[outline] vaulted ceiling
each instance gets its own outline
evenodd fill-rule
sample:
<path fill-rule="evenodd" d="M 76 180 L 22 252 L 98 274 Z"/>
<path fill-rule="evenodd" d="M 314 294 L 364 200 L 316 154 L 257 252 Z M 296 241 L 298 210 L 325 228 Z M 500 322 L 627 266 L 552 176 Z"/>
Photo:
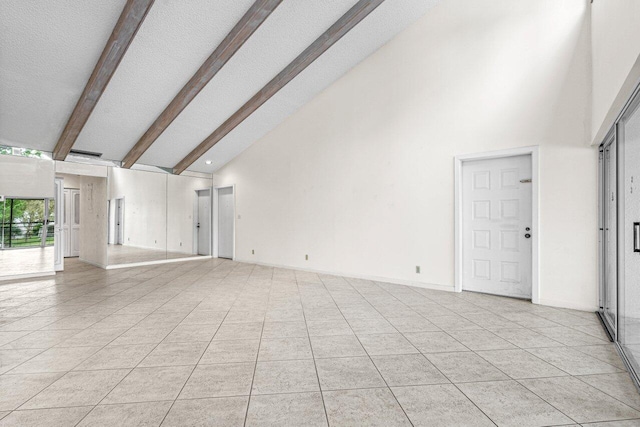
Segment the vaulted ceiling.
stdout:
<path fill-rule="evenodd" d="M 54 151 L 73 112 L 126 6 L 132 3 L 125 0 L 1 0 L 0 5 L 0 144 Z M 73 149 L 103 153 L 103 158 L 120 161 L 126 156 L 195 73 L 258 1 L 251 0 L 155 0 L 106 84 L 97 103 L 90 93 L 84 100 L 94 104 L 73 142 Z M 174 168 L 316 40 L 362 0 L 263 0 L 262 4 L 277 3 L 275 7 L 246 38 L 204 87 L 136 161 L 143 164 Z M 232 159 L 310 100 L 325 88 L 424 14 L 442 0 L 386 0 L 365 13 L 361 21 L 273 96 L 193 162 L 187 162 L 189 171 L 214 172 Z M 123 46 L 118 42 L 106 53 L 115 56 L 114 49 Z"/>

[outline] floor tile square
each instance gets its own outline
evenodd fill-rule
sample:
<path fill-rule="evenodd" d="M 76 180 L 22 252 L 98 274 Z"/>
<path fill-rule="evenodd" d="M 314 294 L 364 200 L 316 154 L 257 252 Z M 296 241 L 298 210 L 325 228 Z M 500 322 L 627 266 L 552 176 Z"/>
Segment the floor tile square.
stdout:
<path fill-rule="evenodd" d="M 308 320 L 307 324 L 310 337 L 319 336 L 346 335 L 353 335 L 354 333 L 348 323 L 343 319 L 339 319 L 335 320 Z"/>
<path fill-rule="evenodd" d="M 191 325 L 189 324 L 185 325 L 181 324 L 174 329 L 164 340 L 163 342 L 210 342 L 217 331 L 217 326 L 213 325 Z"/>
<path fill-rule="evenodd" d="M 313 358 L 308 338 L 304 337 L 305 338 L 285 338 L 263 339 L 261 341 L 258 359 L 259 361 L 276 360 L 308 359 Z"/>
<path fill-rule="evenodd" d="M 396 333 L 392 334 L 371 334 L 359 336 L 359 340 L 369 355 L 382 355 L 403 354 L 420 353 L 403 335 Z"/>
<path fill-rule="evenodd" d="M 43 373 L 41 374 L 19 374 L 11 375 L 9 374 L 0 376 L 0 411 L 10 411 L 16 409 L 25 402 L 61 377 L 63 373 Z"/>
<path fill-rule="evenodd" d="M 229 323 L 223 322 L 214 336 L 214 340 L 235 340 L 260 339 L 263 327 L 263 322 L 235 323 Z"/>
<path fill-rule="evenodd" d="M 21 409 L 31 409 L 96 405 L 129 373 L 129 370 L 107 370 L 75 372 L 69 372 L 21 406 Z"/>
<path fill-rule="evenodd" d="M 243 427 L 245 419 L 246 410 L 248 403 L 248 397 L 226 397 L 224 398 L 218 398 L 187 400 L 179 400 L 175 402 L 162 424 L 162 427 L 207 426 Z"/>
<path fill-rule="evenodd" d="M 543 360 L 572 375 L 589 375 L 593 374 L 621 372 L 621 370 L 612 365 L 601 361 L 581 352 L 568 347 L 556 347 L 552 348 L 542 348 L 528 349 L 529 352 Z"/>
<path fill-rule="evenodd" d="M 51 331 L 39 331 L 27 332 L 28 334 L 3 346 L 3 349 L 48 349 L 64 341 L 70 337 L 80 332 L 80 330 L 53 330 Z M 15 333 L 24 334 L 25 332 L 12 332 Z"/>
<path fill-rule="evenodd" d="M 411 424 L 391 392 L 388 388 L 376 388 L 372 389 L 328 391 L 324 393 L 324 398 L 329 424 L 339 426 L 364 426 L 369 427 L 410 426 Z"/>
<path fill-rule="evenodd" d="M 387 320 L 400 332 L 419 332 L 440 331 L 441 329 L 426 319 L 418 315 L 410 317 L 387 317 Z"/>
<path fill-rule="evenodd" d="M 632 380 L 627 372 L 622 373 L 604 374 L 581 376 L 577 378 L 582 381 L 615 398 L 633 408 L 640 411 L 640 396 Z"/>
<path fill-rule="evenodd" d="M 322 390 L 353 389 L 357 388 L 384 387 L 386 385 L 375 366 L 368 357 L 351 357 L 347 358 L 317 359 L 316 364 Z"/>
<path fill-rule="evenodd" d="M 155 344 L 144 344 L 140 345 L 107 346 L 97 352 L 73 369 L 77 371 L 82 370 L 117 369 L 130 368 L 134 368 L 155 348 Z"/>
<path fill-rule="evenodd" d="M 425 355 L 448 379 L 454 383 L 484 381 L 489 381 L 506 380 L 510 378 L 476 354 L 471 352 L 458 352 L 456 353 L 436 353 Z"/>
<path fill-rule="evenodd" d="M 111 328 L 95 329 L 92 327 L 73 335 L 56 345 L 58 347 L 79 347 L 94 346 L 99 347 L 107 345 L 126 332 L 126 328 Z"/>
<path fill-rule="evenodd" d="M 276 361 L 258 362 L 256 368 L 252 394 L 262 394 L 285 393 L 302 392 L 319 391 L 318 376 L 316 372 L 316 368 L 313 360 L 287 360 L 285 361 Z"/>
<path fill-rule="evenodd" d="M 287 338 L 298 337 L 303 338 L 308 336 L 306 323 L 303 321 L 267 321 L 264 325 L 262 339 L 283 338 Z"/>
<path fill-rule="evenodd" d="M 175 343 L 171 342 L 169 343 L 161 343 L 139 363 L 139 367 L 168 366 L 193 365 L 197 364 L 209 344 L 205 342 L 185 342 Z"/>
<path fill-rule="evenodd" d="M 613 343 L 602 345 L 593 345 L 572 347 L 573 349 L 581 352 L 601 361 L 605 362 L 618 368 L 626 371 L 626 367 L 615 347 Z"/>
<path fill-rule="evenodd" d="M 513 349 L 517 347 L 491 332 L 486 330 L 457 330 L 448 332 L 452 337 L 473 351 L 488 350 Z"/>
<path fill-rule="evenodd" d="M 185 386 L 180 394 L 179 399 L 204 398 L 230 396 L 250 395 L 251 387 L 255 367 L 255 363 L 238 363 L 236 364 L 224 364 L 198 365 L 191 375 Z"/>
<path fill-rule="evenodd" d="M 406 355 L 373 356 L 372 360 L 389 386 L 401 386 L 449 383 L 448 379 L 422 354 L 410 354 Z"/>
<path fill-rule="evenodd" d="M 405 333 L 404 335 L 420 352 L 425 353 L 451 352 L 458 351 L 466 351 L 469 349 L 463 345 L 445 332 L 418 332 L 416 333 Z"/>
<path fill-rule="evenodd" d="M 445 427 L 451 426 L 486 427 L 494 426 L 490 419 L 485 415 L 454 385 L 443 384 L 441 385 L 430 385 L 406 387 L 393 387 L 392 391 L 414 426 Z"/>
<path fill-rule="evenodd" d="M 101 347 L 73 347 L 71 348 L 52 348 L 43 352 L 13 369 L 10 373 L 27 373 L 50 372 L 64 372 L 70 370 L 98 351 Z"/>
<path fill-rule="evenodd" d="M 255 362 L 258 355 L 258 349 L 260 344 L 260 340 L 239 340 L 221 341 L 213 340 L 207 348 L 199 363 L 203 364 L 222 363 Z"/>
<path fill-rule="evenodd" d="M 574 377 L 559 377 L 555 378 L 521 380 L 520 383 L 544 400 L 577 422 L 582 423 L 640 418 L 640 413 L 628 406 Z"/>
<path fill-rule="evenodd" d="M 496 335 L 521 348 L 537 348 L 565 346 L 565 345 L 530 329 L 521 328 L 519 329 L 498 329 L 492 332 Z"/>
<path fill-rule="evenodd" d="M 315 336 L 311 337 L 311 341 L 312 351 L 315 358 L 349 357 L 350 356 L 365 356 L 367 354 L 356 336 L 352 334 L 353 335 L 343 335 Z"/>
<path fill-rule="evenodd" d="M 72 426 L 78 423 L 92 408 L 90 405 L 86 407 L 63 408 L 47 409 L 26 410 L 14 411 L 0 420 L 0 427 L 65 427 Z"/>
<path fill-rule="evenodd" d="M 265 395 L 257 395 L 251 397 L 247 416 L 246 427 L 255 427 L 297 427 L 301 426 L 310 427 L 321 427 L 328 426 L 322 396 L 318 393 L 293 393 L 291 394 Z"/>
<path fill-rule="evenodd" d="M 489 382 L 467 383 L 458 386 L 463 393 L 470 399 L 489 417 L 497 424 L 501 426 L 529 426 L 533 427 L 538 426 L 569 424 L 573 421 L 526 388 L 514 381 L 501 381 L 497 382 Z"/>
<path fill-rule="evenodd" d="M 97 405 L 82 421 L 77 427 L 110 427 L 114 426 L 123 427 L 129 427 L 158 426 L 162 421 L 169 410 L 173 402 L 168 401 L 164 402 L 152 402 L 109 405 Z"/>
<path fill-rule="evenodd" d="M 111 345 L 125 345 L 148 344 L 158 344 L 172 331 L 172 327 L 157 328 L 139 327 L 137 326 L 130 329 L 111 342 Z"/>
<path fill-rule="evenodd" d="M 567 373 L 540 359 L 524 350 L 516 349 L 518 350 L 501 350 L 481 351 L 476 353 L 509 376 L 515 379 L 538 378 L 562 376 L 568 375 Z"/>
<path fill-rule="evenodd" d="M 177 366 L 171 367 L 136 368 L 115 387 L 106 397 L 101 403 L 108 404 L 172 400 L 176 398 L 194 368 L 190 366 Z"/>
<path fill-rule="evenodd" d="M 352 329 L 357 335 L 374 334 L 396 333 L 398 332 L 393 326 L 393 325 L 383 318 L 353 318 L 347 320 Z"/>

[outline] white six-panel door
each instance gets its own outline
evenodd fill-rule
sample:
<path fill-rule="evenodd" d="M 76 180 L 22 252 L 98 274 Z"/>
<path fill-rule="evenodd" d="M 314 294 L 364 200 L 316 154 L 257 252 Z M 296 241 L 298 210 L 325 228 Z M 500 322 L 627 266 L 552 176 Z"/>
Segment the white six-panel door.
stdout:
<path fill-rule="evenodd" d="M 80 211 L 80 191 L 76 189 L 64 189 L 64 210 L 63 220 L 64 246 L 64 257 L 75 257 L 79 256 Z"/>
<path fill-rule="evenodd" d="M 523 298 L 532 298 L 532 233 L 532 212 L 531 155 L 523 155 L 503 158 L 466 161 L 462 163 L 462 287 L 466 290 Z"/>

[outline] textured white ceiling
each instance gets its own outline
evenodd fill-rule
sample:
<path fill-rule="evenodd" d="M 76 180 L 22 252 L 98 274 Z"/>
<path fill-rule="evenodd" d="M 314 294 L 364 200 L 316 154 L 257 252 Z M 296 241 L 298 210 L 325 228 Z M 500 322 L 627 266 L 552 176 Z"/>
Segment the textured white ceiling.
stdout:
<path fill-rule="evenodd" d="M 42 149 L 51 151 L 79 96 L 123 7 L 124 1 L 79 0 L 0 0 L 0 143 Z M 104 153 L 104 158 L 121 160 L 159 114 L 246 11 L 254 0 L 156 0 L 151 10 L 73 148 Z M 172 167 L 194 148 L 351 7 L 358 0 L 284 0 L 279 7 L 142 157 L 140 163 Z M 232 159 L 341 76 L 442 0 L 386 0 L 381 6 L 189 169 L 204 172 L 213 172 Z M 205 164 L 206 158 L 214 162 L 210 165 Z"/>
<path fill-rule="evenodd" d="M 112 31 L 125 4 L 125 0 L 0 0 L 0 144 L 52 151 Z"/>

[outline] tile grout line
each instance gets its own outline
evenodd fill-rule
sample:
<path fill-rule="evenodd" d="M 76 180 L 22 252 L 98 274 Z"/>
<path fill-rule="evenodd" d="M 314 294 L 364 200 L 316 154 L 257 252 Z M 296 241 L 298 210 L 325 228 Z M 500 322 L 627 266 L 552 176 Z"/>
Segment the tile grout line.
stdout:
<path fill-rule="evenodd" d="M 309 343 L 309 346 L 313 362 L 320 395 L 322 402 L 325 418 L 328 426 L 329 424 L 329 419 L 327 411 L 326 406 L 323 390 L 320 384 L 319 373 L 318 374 L 317 364 L 314 352 L 310 334 L 309 333 L 309 329 L 304 308 L 304 305 L 297 276 L 295 276 L 296 287 L 297 289 L 298 297 L 302 311 L 303 318 L 305 325 L 305 329 L 307 333 L 306 337 Z"/>
<path fill-rule="evenodd" d="M 258 350 L 256 356 L 252 378 L 249 390 L 249 394 L 245 411 L 243 426 L 246 426 L 250 406 L 251 402 L 251 397 L 253 393 L 253 385 L 255 380 L 255 376 L 259 359 L 262 340 L 263 335 L 264 331 L 264 327 L 266 320 L 266 310 L 263 318 L 261 331 L 260 336 L 258 342 Z M 269 303 L 271 294 L 272 287 L 271 278 L 269 285 L 269 294 L 267 297 L 267 308 Z M 256 265 L 253 265 L 252 273 L 255 269 Z M 272 278 L 273 276 L 273 269 L 272 271 Z M 248 282 L 250 275 L 247 280 Z"/>
<path fill-rule="evenodd" d="M 147 357 L 162 343 L 164 339 L 176 329 L 180 323 L 180 321 L 170 332 L 147 353 L 145 357 L 144 357 L 132 368 L 129 371 L 115 386 L 111 388 L 97 404 L 93 405 L 93 408 L 81 419 L 76 424 L 76 426 L 82 422 L 104 399 L 130 375 L 139 365 Z M 170 281 L 163 285 L 149 292 L 145 296 L 153 292 L 163 288 L 168 285 L 173 281 L 178 279 L 183 276 L 190 274 L 190 272 L 186 272 L 179 276 L 170 280 Z M 155 313 L 159 309 L 172 300 L 177 297 L 181 293 L 178 293 L 168 300 L 158 308 L 147 315 L 143 320 Z M 220 263 L 212 269 L 208 268 L 209 273 L 217 268 L 224 263 Z M 197 307 L 196 305 L 182 320 L 188 316 Z M 204 277 L 208 273 L 204 272 L 198 277 L 200 278 Z M 173 405 L 173 403 L 169 409 L 170 410 Z M 206 265 L 205 263 L 200 265 Z M 197 281 L 198 279 L 193 280 Z M 105 348 L 106 346 L 102 347 Z"/>

